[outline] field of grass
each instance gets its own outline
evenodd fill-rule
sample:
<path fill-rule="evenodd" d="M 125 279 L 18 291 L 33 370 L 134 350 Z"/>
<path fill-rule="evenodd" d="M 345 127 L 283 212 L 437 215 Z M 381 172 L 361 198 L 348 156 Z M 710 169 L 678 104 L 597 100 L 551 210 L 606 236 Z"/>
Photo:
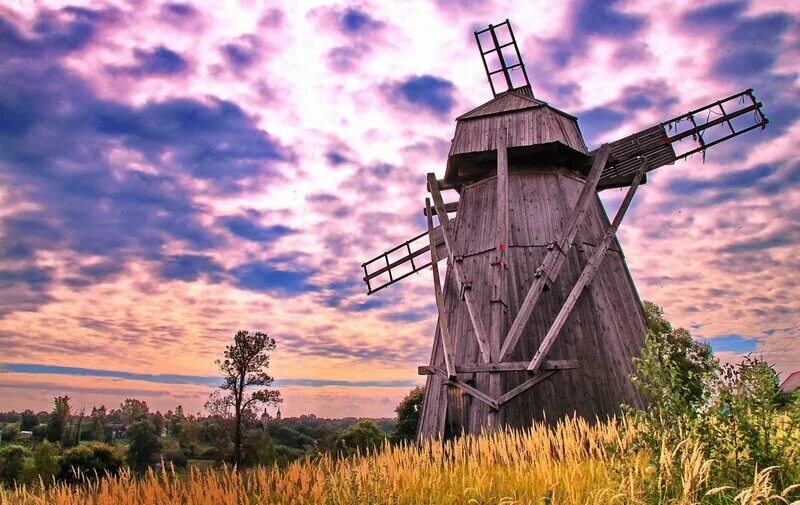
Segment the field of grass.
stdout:
<path fill-rule="evenodd" d="M 386 447 L 374 454 L 339 461 L 327 456 L 293 463 L 284 468 L 260 468 L 239 473 L 231 470 L 192 470 L 182 477 L 166 471 L 136 478 L 127 473 L 78 488 L 64 486 L 0 491 L 1 505 L 44 504 L 74 505 L 83 504 L 110 505 L 159 504 L 213 505 L 222 504 L 408 504 L 580 504 L 699 503 L 724 504 L 791 503 L 799 497 L 800 485 L 777 491 L 770 483 L 768 467 L 753 474 L 752 479 L 736 488 L 721 485 L 723 479 L 715 475 L 716 462 L 705 458 L 700 448 L 689 439 L 673 448 L 664 447 L 657 462 L 645 449 L 636 449 L 637 428 L 624 422 L 592 425 L 575 418 L 553 428 L 537 427 L 527 432 L 502 432 L 480 437 L 463 437 L 447 444 L 433 443 L 422 446 Z"/>

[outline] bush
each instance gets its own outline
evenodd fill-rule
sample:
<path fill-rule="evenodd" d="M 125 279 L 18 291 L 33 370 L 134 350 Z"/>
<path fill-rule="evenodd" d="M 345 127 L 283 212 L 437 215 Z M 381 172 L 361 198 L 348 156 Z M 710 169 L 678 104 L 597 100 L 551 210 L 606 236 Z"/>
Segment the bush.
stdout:
<path fill-rule="evenodd" d="M 189 457 L 189 451 L 182 449 L 180 445 L 176 440 L 172 439 L 163 444 L 162 453 L 162 457 L 165 463 L 170 463 L 177 468 L 184 468 L 187 466 Z"/>
<path fill-rule="evenodd" d="M 154 426 L 149 420 L 141 420 L 132 423 L 128 428 L 128 437 L 130 441 L 127 458 L 129 465 L 134 469 L 140 471 L 152 464 L 156 463 L 155 459 L 161 450 L 162 444 Z"/>
<path fill-rule="evenodd" d="M 123 466 L 124 461 L 118 449 L 108 444 L 99 442 L 91 442 L 66 450 L 62 455 L 59 461 L 57 476 L 59 480 L 70 483 L 78 483 L 85 479 L 92 479 L 106 475 L 116 475 Z"/>
<path fill-rule="evenodd" d="M 43 442 L 35 446 L 32 452 L 32 463 L 25 468 L 23 479 L 26 482 L 33 482 L 40 479 L 45 483 L 51 483 L 58 470 L 59 461 L 58 454 L 58 448 L 54 445 L 47 441 Z"/>
<path fill-rule="evenodd" d="M 33 427 L 32 432 L 32 438 L 39 440 L 43 440 L 47 435 L 47 423 L 42 423 Z"/>
<path fill-rule="evenodd" d="M 19 445 L 9 445 L 0 449 L 0 480 L 12 484 L 20 479 L 24 468 L 25 460 L 29 453 L 28 449 Z"/>
<path fill-rule="evenodd" d="M 391 439 L 395 442 L 409 442 L 414 440 L 416 436 L 420 413 L 424 396 L 424 391 L 422 387 L 417 386 L 408 393 L 395 409 L 397 416 L 397 422 Z"/>
<path fill-rule="evenodd" d="M 5 442 L 14 442 L 17 438 L 19 434 L 20 430 L 20 423 L 11 423 L 5 425 L 2 429 L 2 440 Z"/>
<path fill-rule="evenodd" d="M 270 437 L 262 430 L 255 429 L 246 431 L 243 436 L 242 447 L 241 465 L 244 467 L 261 466 L 267 466 L 276 462 L 277 456 L 275 445 Z"/>
<path fill-rule="evenodd" d="M 356 453 L 364 454 L 377 448 L 384 442 L 385 436 L 373 422 L 369 421 L 359 421 L 340 434 L 335 445 L 337 452 L 341 455 L 345 456 L 352 455 Z"/>

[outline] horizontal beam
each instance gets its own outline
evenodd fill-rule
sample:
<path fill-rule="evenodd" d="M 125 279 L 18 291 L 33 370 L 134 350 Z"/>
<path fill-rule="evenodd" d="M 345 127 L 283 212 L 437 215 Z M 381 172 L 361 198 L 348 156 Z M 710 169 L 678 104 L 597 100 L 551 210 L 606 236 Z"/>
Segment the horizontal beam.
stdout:
<path fill-rule="evenodd" d="M 457 379 L 450 380 L 447 376 L 447 372 L 438 368 L 433 366 L 429 366 L 431 373 L 445 379 L 445 384 L 447 385 L 456 387 L 461 390 L 486 404 L 491 408 L 495 410 L 499 410 L 499 404 L 495 400 L 479 390 Z"/>
<path fill-rule="evenodd" d="M 457 212 L 458 206 L 458 202 L 449 202 L 444 204 L 446 212 L 450 213 Z M 429 207 L 427 208 L 423 208 L 423 215 L 428 217 L 428 213 L 431 212 L 431 215 L 436 215 L 436 209 L 433 207 Z"/>
<path fill-rule="evenodd" d="M 458 364 L 454 365 L 456 373 L 504 372 L 521 371 L 526 371 L 531 362 L 507 362 L 493 363 L 471 364 Z M 543 370 L 558 370 L 575 369 L 579 366 L 577 360 L 547 360 L 543 366 Z M 430 375 L 435 374 L 431 366 L 418 366 L 418 375 Z"/>
<path fill-rule="evenodd" d="M 462 185 L 461 183 L 454 183 L 448 182 L 440 178 L 437 182 L 438 189 L 442 191 L 447 190 L 457 190 L 461 189 Z M 427 189 L 430 193 L 430 181 L 427 185 Z"/>

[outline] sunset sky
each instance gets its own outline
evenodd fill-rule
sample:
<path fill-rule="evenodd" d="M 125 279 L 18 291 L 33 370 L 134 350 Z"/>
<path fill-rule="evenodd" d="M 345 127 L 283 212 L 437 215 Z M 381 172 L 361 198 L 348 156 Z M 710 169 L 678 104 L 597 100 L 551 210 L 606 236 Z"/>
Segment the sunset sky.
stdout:
<path fill-rule="evenodd" d="M 50 410 L 54 395 L 69 394 L 75 407 L 116 406 L 126 397 L 140 398 L 162 412 L 181 403 L 189 414 L 199 411 L 217 379 L 214 362 L 238 328 L 267 332 L 279 342 L 270 368 L 284 396 L 283 415 L 392 416 L 395 404 L 420 380 L 415 367 L 428 361 L 436 317 L 430 273 L 426 271 L 367 298 L 360 263 L 424 230 L 425 173 L 433 171 L 442 178 L 456 116 L 492 98 L 472 31 L 511 18 L 536 97 L 577 116 L 589 149 L 752 86 L 771 123 L 708 152 L 651 173 L 622 225 L 620 239 L 641 297 L 664 306 L 667 317 L 732 361 L 749 352 L 764 356 L 784 375 L 800 366 L 800 1 L 704 2 L 682 0 L 507 2 L 487 0 L 333 3 L 244 1 L 239 3 L 75 2 L 5 0 L 0 8 L 0 410 Z M 600 193 L 611 214 L 621 199 L 621 189 Z"/>

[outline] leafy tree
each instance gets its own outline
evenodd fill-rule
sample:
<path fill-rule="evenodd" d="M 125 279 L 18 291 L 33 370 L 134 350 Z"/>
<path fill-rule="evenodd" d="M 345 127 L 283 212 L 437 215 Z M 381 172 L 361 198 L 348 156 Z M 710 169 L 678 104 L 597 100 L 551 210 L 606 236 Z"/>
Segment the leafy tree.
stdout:
<path fill-rule="evenodd" d="M 417 386 L 408 393 L 398 405 L 395 410 L 397 417 L 397 421 L 394 432 L 391 439 L 396 442 L 413 441 L 416 436 L 419 417 L 424 395 L 424 391 L 422 387 Z"/>
<path fill-rule="evenodd" d="M 46 483 L 50 483 L 58 471 L 59 462 L 58 455 L 58 448 L 46 440 L 35 446 L 32 452 L 32 462 L 30 466 L 25 468 L 23 480 L 27 482 L 32 482 L 39 478 Z"/>
<path fill-rule="evenodd" d="M 385 434 L 371 421 L 362 420 L 353 425 L 339 435 L 335 444 L 337 452 L 341 455 L 352 455 L 358 453 L 363 454 L 379 447 L 385 440 Z"/>
<path fill-rule="evenodd" d="M 39 420 L 37 416 L 29 409 L 24 411 L 21 415 L 20 428 L 23 431 L 30 431 L 39 424 Z"/>
<path fill-rule="evenodd" d="M 8 445 L 0 449 L 0 480 L 12 484 L 21 477 L 25 463 L 25 459 L 29 454 L 28 448 L 18 445 Z"/>
<path fill-rule="evenodd" d="M 2 433 L 2 440 L 6 442 L 12 442 L 16 440 L 19 434 L 20 430 L 20 423 L 9 423 L 4 426 L 1 431 Z"/>
<path fill-rule="evenodd" d="M 132 423 L 146 418 L 149 412 L 147 402 L 131 398 L 128 398 L 120 405 L 120 409 L 128 423 Z"/>
<path fill-rule="evenodd" d="M 140 471 L 146 468 L 153 460 L 154 456 L 160 452 L 162 447 L 161 440 L 152 423 L 148 420 L 139 420 L 133 422 L 128 428 L 128 437 L 130 441 L 127 457 L 129 465 L 134 469 Z"/>
<path fill-rule="evenodd" d="M 223 376 L 223 383 L 219 389 L 228 393 L 219 398 L 234 408 L 234 463 L 239 465 L 241 457 L 242 428 L 244 415 L 262 403 L 275 405 L 281 401 L 279 390 L 260 389 L 248 394 L 249 388 L 268 387 L 273 383 L 273 379 L 265 372 L 269 366 L 270 352 L 276 348 L 276 341 L 260 331 L 252 334 L 245 330 L 239 330 L 234 337 L 234 343 L 226 347 L 223 360 L 215 360 Z"/>
<path fill-rule="evenodd" d="M 59 461 L 58 470 L 56 475 L 58 479 L 70 483 L 78 483 L 86 479 L 90 479 L 117 474 L 123 466 L 124 462 L 122 457 L 117 449 L 111 445 L 100 442 L 89 442 L 64 451 Z"/>
<path fill-rule="evenodd" d="M 255 429 L 246 431 L 243 436 L 241 462 L 242 466 L 249 467 L 260 465 L 261 466 L 267 466 L 273 464 L 276 460 L 277 455 L 275 446 L 270 436 L 262 430 Z"/>
<path fill-rule="evenodd" d="M 65 435 L 67 424 L 70 414 L 70 399 L 67 395 L 54 398 L 54 407 L 47 424 L 47 439 L 51 442 L 61 442 Z"/>
<path fill-rule="evenodd" d="M 645 310 L 648 320 L 649 330 L 641 356 L 634 360 L 635 370 L 633 381 L 646 397 L 649 403 L 647 410 L 643 413 L 653 424 L 656 433 L 667 424 L 673 424 L 680 420 L 692 421 L 696 419 L 700 411 L 709 404 L 713 390 L 712 385 L 720 373 L 719 363 L 714 356 L 709 345 L 695 342 L 689 332 L 681 328 L 673 329 L 671 324 L 664 318 L 662 309 L 653 303 L 645 302 Z"/>
<path fill-rule="evenodd" d="M 91 439 L 98 441 L 106 441 L 106 406 L 101 406 L 98 408 L 93 406 L 90 418 Z"/>

